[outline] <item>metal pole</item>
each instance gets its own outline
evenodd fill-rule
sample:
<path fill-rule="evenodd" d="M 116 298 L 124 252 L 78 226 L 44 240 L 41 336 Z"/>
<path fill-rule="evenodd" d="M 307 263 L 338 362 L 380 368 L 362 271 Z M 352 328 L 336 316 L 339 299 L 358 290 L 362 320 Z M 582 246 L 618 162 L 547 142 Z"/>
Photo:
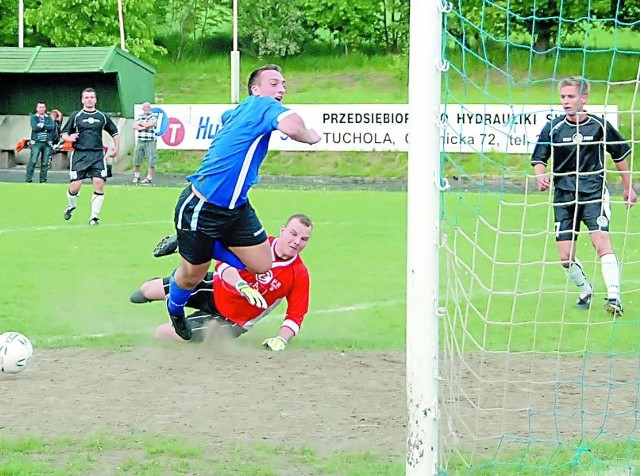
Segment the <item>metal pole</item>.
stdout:
<path fill-rule="evenodd" d="M 238 5 L 237 0 L 233 0 L 233 48 L 230 54 L 231 80 L 231 103 L 235 104 L 239 103 L 239 87 L 240 65 L 240 53 L 238 50 Z"/>
<path fill-rule="evenodd" d="M 18 5 L 18 44 L 19 48 L 24 48 L 24 0 L 19 0 Z"/>
<path fill-rule="evenodd" d="M 441 56 L 441 35 L 442 29 L 441 0 L 410 0 L 409 96 L 409 148 L 408 159 L 407 274 L 406 365 L 408 422 L 406 476 L 437 475 L 439 437 L 438 432 L 438 368 L 439 272 L 440 168 L 440 131 L 437 120 L 440 115 L 440 100 L 441 80 L 438 60 Z"/>
<path fill-rule="evenodd" d="M 123 15 L 123 9 L 122 0 L 118 0 L 118 15 L 119 19 L 120 39 L 120 46 L 123 51 L 127 51 L 126 47 L 125 38 L 124 20 Z"/>

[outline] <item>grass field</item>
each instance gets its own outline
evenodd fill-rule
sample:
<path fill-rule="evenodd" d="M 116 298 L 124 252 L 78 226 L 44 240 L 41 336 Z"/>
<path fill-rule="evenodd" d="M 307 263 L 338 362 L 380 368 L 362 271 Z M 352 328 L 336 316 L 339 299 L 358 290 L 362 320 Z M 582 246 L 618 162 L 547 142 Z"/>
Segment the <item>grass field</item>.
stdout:
<path fill-rule="evenodd" d="M 612 207 L 612 242 L 623 265 L 623 297 L 628 309 L 625 319 L 615 323 L 603 310 L 605 288 L 600 272 L 600 264 L 586 233 L 578 239 L 578 257 L 582 260 L 586 274 L 594 286 L 598 297 L 588 315 L 572 307 L 578 295 L 574 285 L 569 283 L 558 261 L 553 231 L 553 217 L 546 194 L 479 194 L 467 193 L 447 197 L 445 209 L 448 233 L 447 242 L 453 267 L 457 268 L 458 288 L 468 300 L 468 321 L 465 326 L 471 340 L 468 349 L 550 352 L 580 352 L 585 351 L 621 353 L 635 351 L 640 334 L 640 315 L 638 311 L 640 282 L 636 277 L 640 271 L 640 263 L 635 242 L 640 232 L 636 209 L 627 210 L 619 200 Z"/>
<path fill-rule="evenodd" d="M 167 320 L 161 302 L 137 307 L 128 301 L 129 296 L 146 279 L 169 274 L 176 265 L 175 256 L 155 260 L 150 252 L 159 238 L 172 232 L 172 213 L 180 188 L 107 187 L 101 227 L 88 226 L 90 187 L 84 186 L 73 220 L 66 222 L 61 218 L 66 202 L 64 185 L 0 184 L 1 203 L 0 250 L 3 260 L 0 282 L 0 320 L 2 330 L 16 330 L 30 337 L 36 353 L 27 371 L 15 377 L 0 377 L 0 399 L 17 399 L 11 388 L 46 364 L 42 353 L 49 349 L 82 348 L 108 352 L 181 348 L 153 341 L 154 328 Z M 301 334 L 287 349 L 292 357 L 298 352 L 400 351 L 404 345 L 404 247 L 396 244 L 404 242 L 405 195 L 401 193 L 356 191 L 346 192 L 256 190 L 252 200 L 268 231 L 275 234 L 288 215 L 298 212 L 308 213 L 315 221 L 314 234 L 304 256 L 312 276 L 312 304 Z M 147 435 L 143 427 L 127 436 L 105 427 L 104 432 L 79 436 L 61 429 L 62 436 L 31 434 L 27 428 L 14 431 L 0 425 L 0 474 L 96 474 L 109 467 L 107 474 L 213 474 L 280 475 L 283 467 L 300 468 L 296 474 L 401 474 L 403 466 L 401 453 L 392 460 L 370 453 L 318 453 L 305 446 L 287 448 L 272 444 L 240 446 L 232 440 L 223 442 L 214 458 L 200 442 L 187 441 L 177 435 Z M 261 340 L 277 332 L 285 307 L 277 309 L 272 316 L 241 339 L 242 348 L 258 350 Z M 74 362 L 59 362 L 67 369 Z"/>
<path fill-rule="evenodd" d="M 21 184 L 2 184 L 0 247 L 5 260 L 0 285 L 2 327 L 20 327 L 40 346 L 97 345 L 134 345 L 148 343 L 154 325 L 165 320 L 161 305 L 138 308 L 131 308 L 127 297 L 147 278 L 169 274 L 178 263 L 175 258 L 153 259 L 151 251 L 159 238 L 172 232 L 172 212 L 180 190 L 176 188 L 111 187 L 107 190 L 102 226 L 97 229 L 88 227 L 90 188 L 83 188 L 78 208 L 70 222 L 61 220 L 66 198 L 63 186 L 50 185 L 34 189 Z M 405 248 L 390 243 L 404 243 L 405 194 L 358 191 L 351 192 L 283 191 L 256 191 L 253 201 L 268 231 L 277 234 L 280 226 L 289 215 L 298 212 L 308 213 L 316 224 L 311 243 L 303 257 L 312 271 L 313 289 L 311 313 L 305 325 L 306 337 L 295 344 L 304 348 L 363 349 L 403 349 Z M 258 342 L 278 325 L 278 318 L 248 335 L 246 339 Z M 90 336 L 104 334 L 102 340 Z M 23 198 L 32 193 L 28 201 Z"/>
<path fill-rule="evenodd" d="M 169 274 L 176 264 L 175 257 L 155 259 L 150 254 L 156 240 L 172 231 L 171 215 L 180 188 L 107 187 L 102 226 L 88 227 L 90 189 L 85 186 L 78 207 L 70 223 L 61 219 L 65 207 L 65 186 L 54 185 L 0 184 L 0 255 L 4 257 L 0 276 L 0 320 L 3 330 L 16 330 L 32 338 L 36 351 L 31 367 L 37 369 L 39 353 L 47 349 L 90 348 L 108 352 L 134 349 L 179 349 L 181 344 L 161 345 L 152 338 L 155 326 L 166 321 L 162 303 L 134 307 L 127 298 L 145 279 Z M 628 237 L 614 234 L 627 278 L 624 298 L 628 313 L 614 324 L 598 303 L 588 314 L 572 309 L 575 293 L 555 260 L 555 244 L 546 231 L 549 230 L 547 198 L 541 195 L 452 193 L 445 195 L 446 245 L 452 252 L 442 254 L 443 286 L 447 275 L 457 278 L 457 302 L 442 289 L 449 310 L 465 308 L 466 329 L 453 329 L 462 350 L 598 353 L 636 352 L 640 331 L 637 294 L 640 284 L 636 279 L 640 267 L 636 250 L 629 238 L 640 233 L 635 209 L 628 215 L 619 203 L 613 208 L 620 227 L 628 223 Z M 268 231 L 275 234 L 288 214 L 306 212 L 315 222 L 314 235 L 303 255 L 312 275 L 312 305 L 300 336 L 286 352 L 404 352 L 406 194 L 397 192 L 258 189 L 253 192 L 252 201 Z M 266 471 L 256 473 L 254 465 L 246 473 L 235 473 L 222 467 L 217 472 L 208 473 L 197 466 L 208 462 L 205 449 L 178 437 L 135 434 L 123 439 L 117 433 L 104 432 L 96 435 L 48 437 L 39 433 L 16 439 L 8 429 L 0 430 L 0 453 L 8 456 L 7 463 L 0 463 L 0 474 L 41 474 L 38 466 L 22 454 L 33 454 L 55 462 L 57 452 L 67 454 L 70 447 L 83 452 L 97 444 L 115 451 L 134 448 L 148 454 L 161 454 L 197 474 L 289 474 L 273 467 L 290 464 L 299 467 L 291 458 L 273 457 L 286 451 L 277 445 L 240 450 L 229 441 L 221 445 L 229 466 L 237 468 L 248 450 Z M 294 448 L 296 458 L 306 459 L 303 474 L 403 474 L 402 454 L 388 461 L 385 456 L 370 453 L 320 454 L 305 446 Z M 263 338 L 275 333 L 282 316 L 282 308 L 240 340 L 245 348 L 258 348 Z M 122 474 L 163 474 L 154 457 L 116 462 L 127 468 Z M 599 269 L 585 237 L 580 241 L 580 254 L 600 296 L 603 290 Z M 74 462 L 65 474 L 93 474 L 101 460 Z M 0 398 L 11 398 L 11 379 L 0 385 Z M 476 216 L 482 213 L 486 222 L 476 222 Z M 183 449 L 180 452 L 168 449 L 176 445 Z"/>

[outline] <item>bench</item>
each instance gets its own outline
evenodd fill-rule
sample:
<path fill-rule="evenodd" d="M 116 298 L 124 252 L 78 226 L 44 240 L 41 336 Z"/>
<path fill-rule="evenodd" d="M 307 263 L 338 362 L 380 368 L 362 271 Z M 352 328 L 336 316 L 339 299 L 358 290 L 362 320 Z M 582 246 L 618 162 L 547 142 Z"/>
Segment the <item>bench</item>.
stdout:
<path fill-rule="evenodd" d="M 64 151 L 59 151 L 61 152 L 56 152 L 51 155 L 51 165 L 49 170 L 69 170 L 70 164 L 69 155 L 68 157 L 68 152 Z"/>
<path fill-rule="evenodd" d="M 0 169 L 14 168 L 16 165 L 15 151 L 12 149 L 0 149 Z"/>

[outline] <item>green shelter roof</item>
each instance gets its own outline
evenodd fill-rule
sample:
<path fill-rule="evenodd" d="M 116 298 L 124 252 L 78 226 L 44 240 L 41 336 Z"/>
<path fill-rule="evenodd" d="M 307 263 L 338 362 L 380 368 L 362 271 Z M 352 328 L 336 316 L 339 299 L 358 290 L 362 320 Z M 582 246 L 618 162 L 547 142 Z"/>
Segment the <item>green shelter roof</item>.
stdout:
<path fill-rule="evenodd" d="M 83 72 L 117 72 L 117 61 L 113 61 L 120 56 L 155 75 L 155 70 L 151 66 L 132 55 L 115 46 L 108 47 L 69 47 L 61 48 L 39 47 L 20 48 L 10 47 L 0 47 L 0 73 L 60 73 Z"/>

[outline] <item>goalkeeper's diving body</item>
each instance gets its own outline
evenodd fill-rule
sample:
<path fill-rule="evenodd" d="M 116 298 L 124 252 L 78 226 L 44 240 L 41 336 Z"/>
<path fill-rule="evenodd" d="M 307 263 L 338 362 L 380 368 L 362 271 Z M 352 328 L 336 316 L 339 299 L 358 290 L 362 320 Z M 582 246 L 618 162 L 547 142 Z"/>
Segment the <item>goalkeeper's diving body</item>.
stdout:
<path fill-rule="evenodd" d="M 262 342 L 266 349 L 276 351 L 284 350 L 287 344 L 299 331 L 308 309 L 310 283 L 308 271 L 300 256 L 300 252 L 305 248 L 311 236 L 313 224 L 307 215 L 297 214 L 290 217 L 282 227 L 278 237 L 267 237 L 273 261 L 271 269 L 264 273 L 256 274 L 235 268 L 224 262 L 216 262 L 215 273 L 209 272 L 197 286 L 185 306 L 197 309 L 194 313 L 185 318 L 194 342 L 201 342 L 208 337 L 207 332 L 220 332 L 235 338 L 248 331 L 260 320 L 268 315 L 284 298 L 287 302 L 286 315 L 277 335 Z M 130 297 L 133 303 L 142 303 L 164 299 L 169 291 L 169 278 L 158 278 L 146 282 Z M 183 340 L 167 322 L 156 329 L 156 337 L 162 339 Z M 168 252 L 174 252 L 177 248 L 173 246 Z"/>
<path fill-rule="evenodd" d="M 265 231 L 248 199 L 248 192 L 258 181 L 258 172 L 267 152 L 271 132 L 278 130 L 292 139 L 303 143 L 314 144 L 320 141 L 320 136 L 315 130 L 307 128 L 299 115 L 281 104 L 286 92 L 285 81 L 278 65 L 267 65 L 253 71 L 249 76 L 248 87 L 249 96 L 235 108 L 222 114 L 221 123 L 201 164 L 194 174 L 187 177 L 190 183 L 181 194 L 175 208 L 174 221 L 179 245 L 180 265 L 170 277 L 167 310 L 176 333 L 185 340 L 191 339 L 191 331 L 185 316 L 184 307 L 195 288 L 208 272 L 212 260 L 211 250 L 219 250 L 214 258 L 258 274 L 269 272 L 272 264 L 272 252 Z"/>
<path fill-rule="evenodd" d="M 536 173 L 538 191 L 547 191 L 551 185 L 546 170 L 549 159 L 553 155 L 554 217 L 557 247 L 561 263 L 571 281 L 578 287 L 580 294 L 575 307 L 589 310 L 593 294 L 593 289 L 585 274 L 581 263 L 576 256 L 576 243 L 581 222 L 587 227 L 592 244 L 601 261 L 601 271 L 608 291 L 604 309 L 615 317 L 623 315 L 620 292 L 620 265 L 611 243 L 609 232 L 611 213 L 609 193 L 606 182 L 605 151 L 610 155 L 622 179 L 624 201 L 627 209 L 638 202 L 627 160 L 631 153 L 631 148 L 616 128 L 602 117 L 586 112 L 584 107 L 587 102 L 590 88 L 588 81 L 582 78 L 569 78 L 559 82 L 560 101 L 565 114 L 551 120 L 544 126 L 534 150 L 531 161 Z"/>

